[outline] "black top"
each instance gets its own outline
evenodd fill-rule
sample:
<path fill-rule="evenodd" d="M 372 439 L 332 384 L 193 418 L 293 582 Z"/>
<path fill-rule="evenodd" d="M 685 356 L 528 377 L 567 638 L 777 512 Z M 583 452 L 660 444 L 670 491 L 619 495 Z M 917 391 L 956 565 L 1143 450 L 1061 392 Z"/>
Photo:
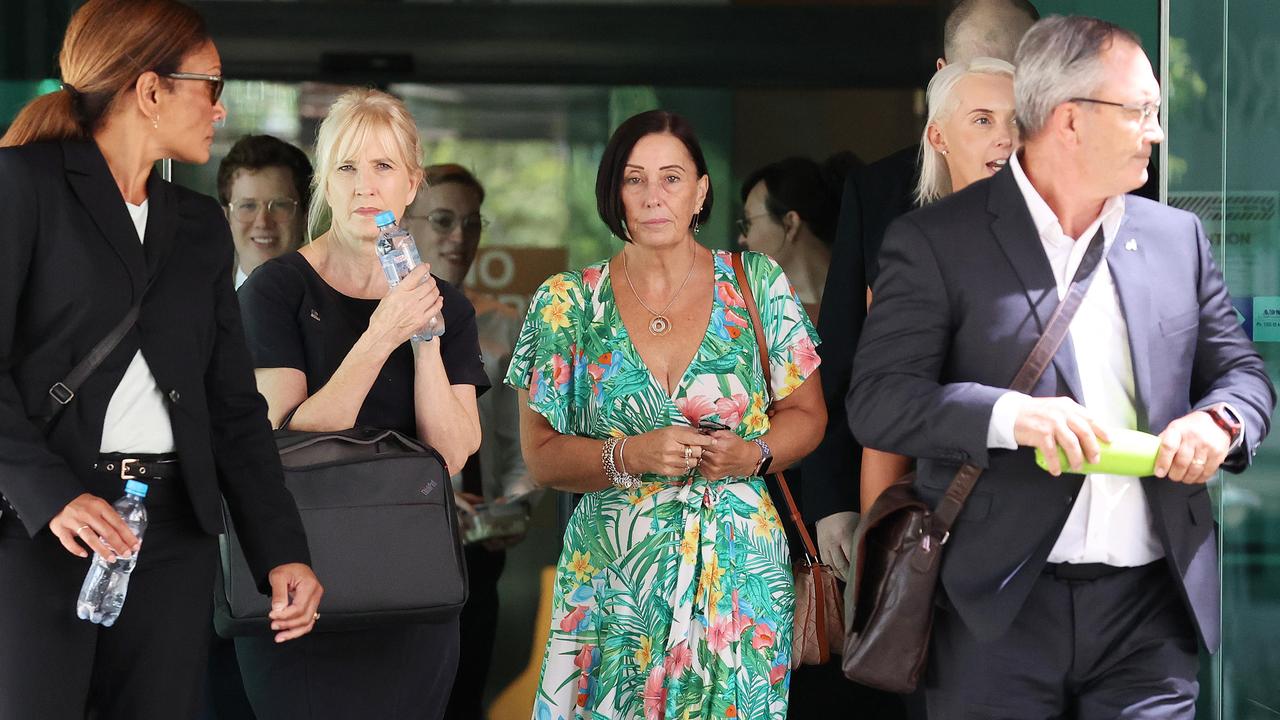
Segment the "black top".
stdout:
<path fill-rule="evenodd" d="M 379 300 L 348 297 L 328 285 L 301 254 L 296 251 L 264 263 L 240 286 L 239 297 L 249 349 L 256 368 L 293 367 L 306 373 L 309 397 L 326 384 L 365 331 Z M 436 277 L 443 299 L 444 335 L 439 339 L 444 366 L 451 384 L 473 384 L 480 394 L 490 386 L 481 359 L 474 308 L 460 290 Z M 385 428 L 417 436 L 413 394 L 414 360 L 408 341 L 392 352 L 364 401 L 356 420 L 358 425 Z"/>

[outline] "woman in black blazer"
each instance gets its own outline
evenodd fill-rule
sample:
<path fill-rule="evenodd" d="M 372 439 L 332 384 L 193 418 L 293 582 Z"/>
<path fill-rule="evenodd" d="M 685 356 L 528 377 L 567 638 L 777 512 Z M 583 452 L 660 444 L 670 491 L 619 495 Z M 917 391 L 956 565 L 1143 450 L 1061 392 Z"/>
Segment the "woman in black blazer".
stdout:
<path fill-rule="evenodd" d="M 232 285 L 232 242 L 216 201 L 162 181 L 152 167 L 162 157 L 195 163 L 207 162 L 215 122 L 222 119 L 220 59 L 197 13 L 174 0 L 89 0 L 72 18 L 60 57 L 64 88 L 29 103 L 0 143 L 0 497 L 0 718 L 81 719 L 85 717 L 171 720 L 195 716 L 207 649 L 222 497 L 227 499 L 262 590 L 272 594 L 277 642 L 292 639 L 311 630 L 322 590 L 310 569 L 304 531 L 283 479 L 263 401 L 257 393 Z M 141 550 L 126 604 L 115 626 L 105 628 L 77 619 L 74 604 L 93 551 L 111 559 Z M 147 481 L 150 521 L 142 548 L 111 507 L 129 476 Z M 139 303 L 139 319 L 93 374 L 67 394 L 59 383 Z M 66 405 L 51 423 L 51 389 Z"/>

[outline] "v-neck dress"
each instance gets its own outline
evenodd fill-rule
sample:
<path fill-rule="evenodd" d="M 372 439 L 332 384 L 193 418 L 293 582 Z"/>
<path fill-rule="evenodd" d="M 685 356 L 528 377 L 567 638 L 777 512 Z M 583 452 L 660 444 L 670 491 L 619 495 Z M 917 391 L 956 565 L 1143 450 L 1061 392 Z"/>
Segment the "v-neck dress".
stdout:
<path fill-rule="evenodd" d="M 761 477 L 739 477 L 708 481 L 695 473 L 691 478 L 646 475 L 636 491 L 607 489 L 585 495 L 568 522 L 553 591 L 553 619 L 533 714 L 534 720 L 780 718 L 786 714 L 794 599 L 789 550 L 779 516 Z M 549 278 L 534 295 L 505 382 L 530 392 L 530 405 L 559 433 L 600 439 L 636 435 L 670 425 L 696 426 L 704 418 L 724 423 L 747 440 L 769 431 L 768 399 L 750 319 L 727 252 L 714 254 L 714 301 L 706 335 L 673 394 L 669 396 L 642 360 L 617 312 L 607 261 Z M 785 399 L 818 367 L 817 334 L 782 270 L 769 256 L 747 252 L 743 262 L 762 317 L 773 382 L 772 398 Z"/>

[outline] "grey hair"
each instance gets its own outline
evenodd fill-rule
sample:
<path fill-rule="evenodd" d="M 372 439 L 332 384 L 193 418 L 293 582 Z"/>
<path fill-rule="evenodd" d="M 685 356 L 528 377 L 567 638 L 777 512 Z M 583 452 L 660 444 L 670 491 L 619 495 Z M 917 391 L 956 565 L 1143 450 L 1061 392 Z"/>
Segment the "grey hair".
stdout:
<path fill-rule="evenodd" d="M 1015 67 L 1002 59 L 987 57 L 980 57 L 964 62 L 951 63 L 938 70 L 928 84 L 927 93 L 928 116 L 922 134 L 920 146 L 920 177 L 915 193 L 916 203 L 921 206 L 928 204 L 952 193 L 951 177 L 943 155 L 930 144 L 928 138 L 929 128 L 946 120 L 959 105 L 960 99 L 953 93 L 962 78 L 976 74 L 986 74 L 1015 78 Z"/>
<path fill-rule="evenodd" d="M 1024 141 L 1040 134 L 1056 107 L 1075 97 L 1089 97 L 1102 82 L 1102 53 L 1111 47 L 1117 37 L 1141 47 L 1141 41 L 1133 32 L 1103 20 L 1084 16 L 1055 16 L 1038 21 L 1022 39 L 1015 57 L 1018 72 L 1015 81 L 1015 102 L 1016 116 Z"/>

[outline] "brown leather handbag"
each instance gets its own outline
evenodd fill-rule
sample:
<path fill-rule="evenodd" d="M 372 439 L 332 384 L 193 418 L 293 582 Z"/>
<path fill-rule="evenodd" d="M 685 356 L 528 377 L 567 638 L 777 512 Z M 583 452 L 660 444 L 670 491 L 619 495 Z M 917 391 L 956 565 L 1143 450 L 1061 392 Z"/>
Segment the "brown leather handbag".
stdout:
<path fill-rule="evenodd" d="M 914 473 L 901 478 L 883 492 L 861 518 L 853 538 L 853 555 L 845 599 L 847 620 L 842 664 L 845 675 L 855 682 L 902 694 L 914 691 L 925 666 L 933 618 L 935 590 L 939 576 L 942 550 L 949 538 L 952 527 L 983 469 L 968 463 L 958 471 L 935 510 L 920 499 L 913 488 Z M 1065 338 L 1103 252 L 1103 234 L 1100 228 L 1085 254 L 1067 292 L 1010 387 L 1015 391 L 1029 394 Z"/>
<path fill-rule="evenodd" d="M 790 516 L 804 545 L 805 557 L 793 563 L 795 605 L 791 667 L 796 668 L 802 665 L 820 665 L 828 662 L 833 651 L 838 653 L 842 641 L 843 627 L 841 598 L 832 568 L 820 562 L 816 548 L 797 507 L 784 474 L 779 472 L 773 475 L 781 490 Z M 769 355 L 763 332 L 763 325 L 743 267 L 741 253 L 734 253 L 732 262 L 736 278 L 752 321 L 766 387 L 771 389 L 771 375 L 768 360 Z"/>

